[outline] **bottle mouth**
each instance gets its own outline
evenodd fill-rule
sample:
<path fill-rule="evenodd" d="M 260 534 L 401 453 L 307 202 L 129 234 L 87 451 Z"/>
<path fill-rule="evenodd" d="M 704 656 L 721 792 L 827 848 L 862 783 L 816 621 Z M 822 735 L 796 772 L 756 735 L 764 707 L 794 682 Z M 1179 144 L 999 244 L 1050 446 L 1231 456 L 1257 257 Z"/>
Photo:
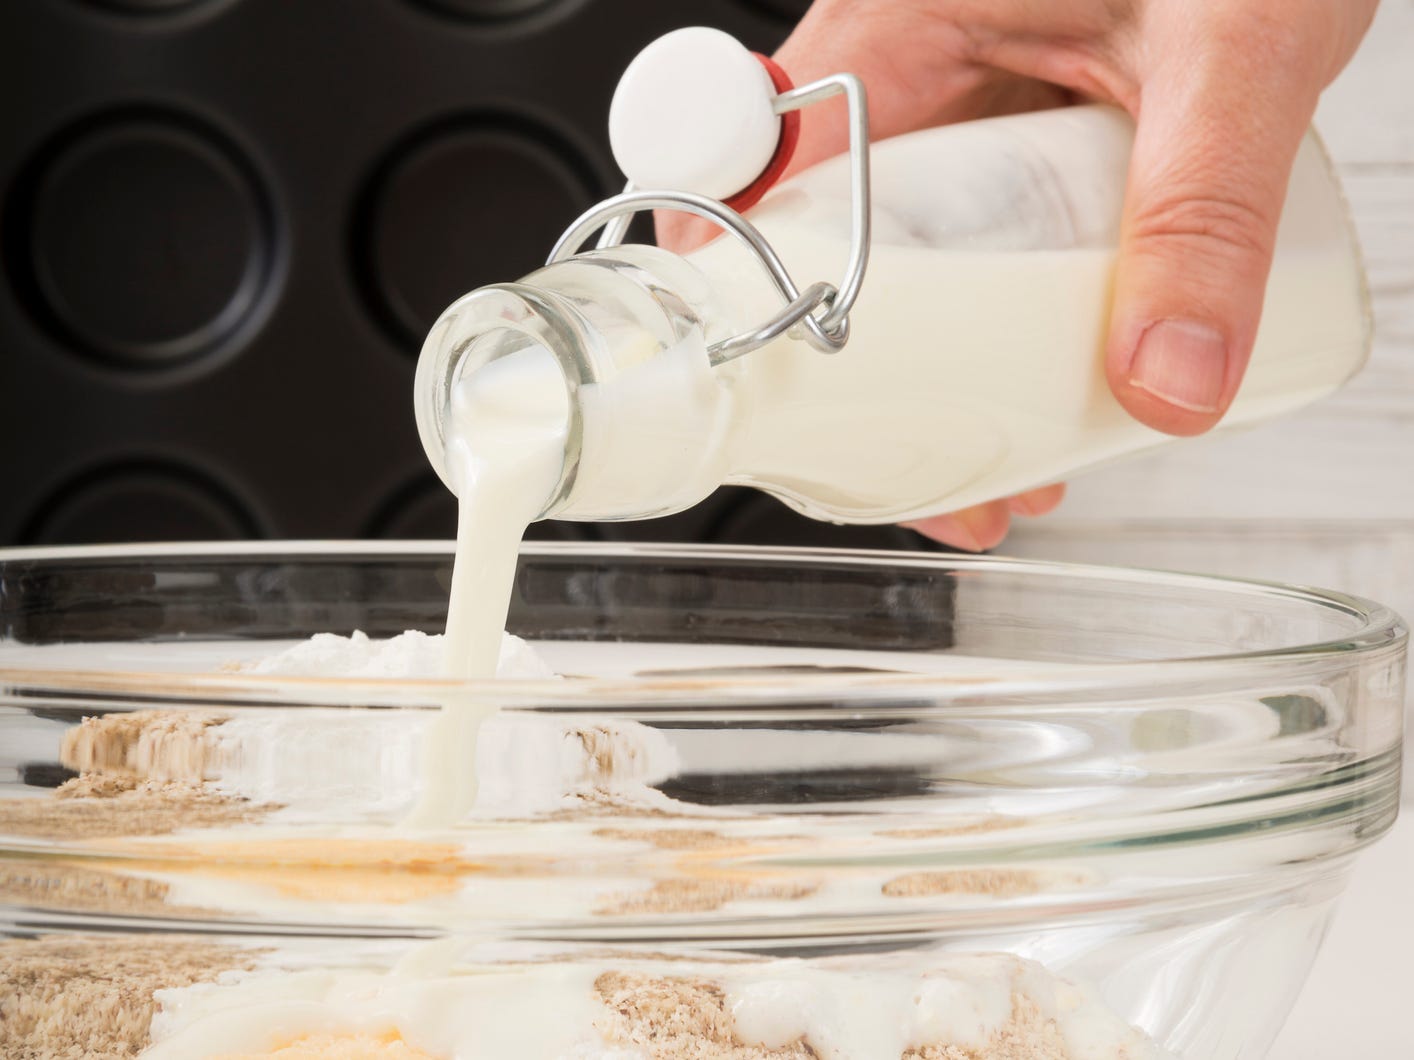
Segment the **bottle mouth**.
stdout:
<path fill-rule="evenodd" d="M 553 437 L 562 447 L 562 464 L 538 519 L 546 516 L 571 492 L 584 435 L 577 392 L 586 379 L 587 361 L 572 352 L 585 349 L 588 338 L 567 308 L 545 292 L 522 284 L 510 283 L 482 287 L 460 298 L 447 309 L 430 330 L 418 360 L 414 384 L 414 411 L 420 440 L 434 470 L 451 491 L 457 492 L 447 457 L 453 405 L 471 394 L 475 405 L 468 410 L 480 444 L 550 444 Z"/>

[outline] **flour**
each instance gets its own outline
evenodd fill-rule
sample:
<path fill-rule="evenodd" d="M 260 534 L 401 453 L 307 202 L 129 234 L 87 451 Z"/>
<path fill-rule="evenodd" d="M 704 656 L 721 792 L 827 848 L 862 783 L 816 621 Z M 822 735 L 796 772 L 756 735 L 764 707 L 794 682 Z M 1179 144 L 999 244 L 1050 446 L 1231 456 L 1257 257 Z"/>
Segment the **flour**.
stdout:
<path fill-rule="evenodd" d="M 359 630 L 347 637 L 328 633 L 316 634 L 308 640 L 242 667 L 251 674 L 338 678 L 384 678 L 423 679 L 441 677 L 445 653 L 444 636 L 411 630 L 385 640 L 375 640 Z M 554 677 L 554 672 L 523 639 L 507 633 L 501 636 L 495 672 L 498 678 L 535 679 Z"/>

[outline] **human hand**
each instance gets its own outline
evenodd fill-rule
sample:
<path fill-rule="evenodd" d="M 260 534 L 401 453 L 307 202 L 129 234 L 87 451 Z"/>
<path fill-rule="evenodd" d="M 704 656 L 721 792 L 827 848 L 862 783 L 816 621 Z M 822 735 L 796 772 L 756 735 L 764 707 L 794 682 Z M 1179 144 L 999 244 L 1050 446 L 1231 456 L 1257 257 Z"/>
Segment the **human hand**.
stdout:
<path fill-rule="evenodd" d="M 1349 60 L 1370 23 L 1378 0 L 1088 0 L 1051 4 L 1025 0 L 817 0 L 775 57 L 798 85 L 844 70 L 860 76 L 868 89 L 872 135 L 879 139 L 950 122 L 1091 100 L 1117 103 L 1137 118 L 1137 134 L 1129 174 L 1106 358 L 1108 382 L 1120 404 L 1142 423 L 1174 435 L 1200 434 L 1217 424 L 1236 395 L 1255 340 L 1278 221 L 1294 157 L 1323 90 Z M 1062 487 L 1055 486 L 911 525 L 933 538 L 968 550 L 994 547 L 1006 535 L 1012 513 L 1040 514 L 1060 503 Z M 803 113 L 801 139 L 788 173 L 843 151 L 849 141 L 842 108 L 811 108 Z M 698 222 L 671 214 L 659 219 L 660 242 L 684 250 L 713 234 Z"/>

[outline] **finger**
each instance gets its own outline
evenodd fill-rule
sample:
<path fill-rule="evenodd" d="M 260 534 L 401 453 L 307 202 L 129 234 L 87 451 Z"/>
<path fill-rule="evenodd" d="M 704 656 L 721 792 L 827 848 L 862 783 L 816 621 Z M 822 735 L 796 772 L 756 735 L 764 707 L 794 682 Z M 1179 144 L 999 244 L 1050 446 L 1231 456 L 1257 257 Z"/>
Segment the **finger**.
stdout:
<path fill-rule="evenodd" d="M 1022 81 L 967 60 L 971 45 L 950 20 L 913 4 L 881 4 L 847 0 L 818 0 L 774 56 L 797 86 L 846 71 L 862 80 L 868 97 L 871 137 L 877 140 L 986 113 L 988 97 L 999 91 L 998 84 L 1017 85 Z M 841 103 L 808 107 L 802 114 L 801 136 L 789 173 L 844 151 L 848 145 L 847 111 Z"/>
<path fill-rule="evenodd" d="M 1006 537 L 1010 524 L 1010 510 L 1007 500 L 998 500 L 949 514 L 903 524 L 930 538 L 953 547 L 976 552 L 996 547 Z"/>
<path fill-rule="evenodd" d="M 1205 5 L 1175 5 L 1182 20 L 1204 19 L 1215 24 L 1163 26 L 1167 46 L 1158 66 L 1143 85 L 1137 135 L 1131 164 L 1106 363 L 1110 385 L 1121 404 L 1140 421 L 1171 434 L 1196 434 L 1215 426 L 1234 398 L 1251 355 L 1291 164 L 1314 111 L 1318 90 L 1312 83 L 1306 46 L 1287 26 Z"/>
<path fill-rule="evenodd" d="M 958 120 L 1058 106 L 1069 98 L 1061 88 L 980 65 L 970 59 L 976 48 L 950 21 L 907 4 L 877 5 L 862 18 L 858 0 L 817 0 L 774 57 L 797 86 L 845 71 L 857 75 L 865 84 L 873 141 Z M 840 101 L 805 108 L 801 113 L 801 135 L 784 177 L 846 150 L 849 140 L 846 108 Z M 715 224 L 685 214 L 660 211 L 655 216 L 659 245 L 682 253 L 720 234 Z"/>
<path fill-rule="evenodd" d="M 1008 504 L 1012 513 L 1027 516 L 1038 516 L 1046 514 L 1055 509 L 1063 500 L 1066 488 L 1064 483 L 1057 483 L 1017 495 L 1008 499 Z"/>

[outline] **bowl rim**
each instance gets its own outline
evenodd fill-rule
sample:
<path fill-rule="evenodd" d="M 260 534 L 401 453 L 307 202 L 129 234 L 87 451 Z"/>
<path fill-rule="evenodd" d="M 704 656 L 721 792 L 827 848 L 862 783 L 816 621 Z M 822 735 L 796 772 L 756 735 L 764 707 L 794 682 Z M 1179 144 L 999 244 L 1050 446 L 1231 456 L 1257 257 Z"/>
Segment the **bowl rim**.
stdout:
<path fill-rule="evenodd" d="M 918 710 L 920 697 L 953 707 L 986 703 L 990 712 L 1035 713 L 1038 702 L 1125 699 L 1160 686 L 1167 695 L 1236 690 L 1256 680 L 1270 680 L 1276 668 L 1293 677 L 1355 665 L 1356 659 L 1405 652 L 1409 633 L 1402 619 L 1385 605 L 1337 591 L 1244 578 L 982 555 L 828 548 L 592 542 L 526 542 L 520 551 L 523 556 L 664 557 L 795 563 L 926 567 L 975 574 L 990 571 L 1063 579 L 1100 578 L 1110 582 L 1284 599 L 1341 612 L 1358 620 L 1357 628 L 1338 638 L 1267 649 L 1165 658 L 1053 664 L 1029 660 L 1024 672 L 1011 675 L 952 675 L 893 673 L 691 677 L 457 680 L 396 677 L 301 677 L 239 673 L 154 672 L 8 666 L 0 656 L 0 687 L 109 694 L 132 692 L 148 697 L 220 698 L 224 704 L 314 699 L 324 705 L 332 695 L 348 703 L 349 696 L 382 700 L 398 688 L 430 703 L 454 694 L 493 697 L 501 706 L 632 713 L 715 703 L 755 707 L 829 698 L 844 706 L 893 710 L 902 699 Z M 16 563 L 191 558 L 238 559 L 440 556 L 451 558 L 455 542 L 430 540 L 297 540 L 18 547 L 0 549 L 0 566 Z"/>
<path fill-rule="evenodd" d="M 1165 585 L 1302 601 L 1355 617 L 1359 626 L 1340 639 L 1264 651 L 1170 659 L 1031 666 L 1017 676 L 864 673 L 753 677 L 501 680 L 472 682 L 397 678 L 329 678 L 221 673 L 25 670 L 0 664 L 0 711 L 57 710 L 56 720 L 148 708 L 211 711 L 238 717 L 244 709 L 358 708 L 439 710 L 465 700 L 516 711 L 670 724 L 840 721 L 1051 722 L 1064 726 L 1123 726 L 1185 698 L 1201 710 L 1322 685 L 1347 704 L 1343 722 L 1354 734 L 1349 745 L 1311 757 L 1306 743 L 1278 743 L 1270 733 L 1238 748 L 1214 744 L 1218 756 L 1191 775 L 1176 777 L 1166 804 L 1109 812 L 1117 803 L 1024 810 L 1022 826 L 926 843 L 940 865 L 1036 861 L 1183 849 L 1246 836 L 1272 838 L 1267 869 L 1328 866 L 1380 837 L 1398 814 L 1405 628 L 1390 609 L 1345 594 L 1251 580 L 991 557 L 848 550 L 554 542 L 526 545 L 530 556 L 646 557 L 923 566 L 934 570 L 1024 572 L 1053 577 L 1103 577 L 1115 584 Z M 300 558 L 451 556 L 450 542 L 269 541 L 228 544 L 137 545 L 0 550 L 0 562 L 202 557 L 296 560 Z M 1258 870 L 1235 865 L 1207 883 L 1181 877 L 1173 902 L 1216 901 Z M 763 861 L 779 868 L 822 868 L 859 862 L 824 849 L 793 858 L 781 853 Z M 89 855 L 87 846 L 6 840 L 11 851 Z M 1299 833 L 1322 837 L 1296 859 L 1284 837 Z M 912 848 L 895 853 L 886 864 L 928 868 Z M 1079 891 L 1067 909 L 1088 916 L 1092 898 Z M 1222 765 L 1235 750 L 1245 750 L 1241 765 Z M 1110 762 L 1101 746 L 1096 761 Z"/>

